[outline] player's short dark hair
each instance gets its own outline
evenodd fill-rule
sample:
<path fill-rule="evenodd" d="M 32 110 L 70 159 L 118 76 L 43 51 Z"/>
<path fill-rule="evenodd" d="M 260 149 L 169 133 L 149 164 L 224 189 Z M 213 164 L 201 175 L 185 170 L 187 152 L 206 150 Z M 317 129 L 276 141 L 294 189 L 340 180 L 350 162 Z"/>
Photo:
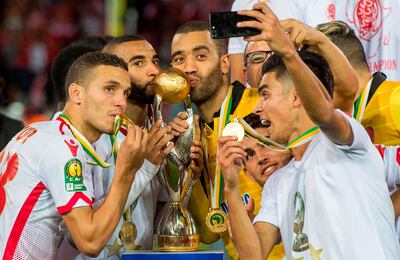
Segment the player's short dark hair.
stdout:
<path fill-rule="evenodd" d="M 189 33 L 192 32 L 196 32 L 207 31 L 211 33 L 210 31 L 210 27 L 209 23 L 202 21 L 191 21 L 189 22 L 184 24 L 180 26 L 177 30 L 174 35 L 181 34 Z M 224 39 L 213 39 L 214 42 L 217 48 L 217 50 L 219 57 L 223 56 L 223 55 L 227 54 L 227 48 L 226 43 Z"/>
<path fill-rule="evenodd" d="M 308 67 L 317 77 L 325 87 L 331 97 L 333 97 L 333 76 L 329 65 L 325 59 L 321 55 L 305 50 L 297 52 L 302 60 Z M 276 72 L 276 79 L 289 78 L 288 72 L 286 67 L 281 57 L 277 54 L 273 54 L 270 58 L 267 59 L 263 66 L 262 70 L 262 74 L 264 75 L 269 72 Z"/>
<path fill-rule="evenodd" d="M 73 83 L 80 85 L 85 86 L 92 75 L 91 74 L 92 70 L 101 65 L 112 66 L 120 68 L 124 70 L 128 71 L 128 66 L 122 59 L 115 55 L 109 53 L 105 53 L 98 51 L 94 52 L 91 52 L 83 55 L 76 60 L 71 66 L 68 72 L 66 79 L 65 90 L 67 98 L 68 96 L 68 90 L 69 86 Z"/>
<path fill-rule="evenodd" d="M 146 41 L 146 40 L 143 36 L 134 34 L 130 35 L 124 35 L 117 37 L 116 37 L 111 40 L 104 46 L 103 51 L 107 52 L 111 52 L 117 45 L 127 42 L 136 41 Z"/>
<path fill-rule="evenodd" d="M 334 21 L 326 23 L 320 24 L 316 26 L 316 29 L 324 33 L 344 54 L 347 58 L 354 69 L 359 70 L 369 70 L 364 49 L 360 40 L 356 35 L 354 31 L 349 25 L 342 21 Z"/>
<path fill-rule="evenodd" d="M 73 46 L 70 45 L 60 51 L 57 55 L 54 61 L 51 66 L 50 71 L 50 76 L 52 84 L 55 88 L 56 101 L 60 103 L 65 103 L 66 99 L 65 84 L 68 71 L 73 63 L 75 61 L 81 56 L 89 52 L 92 52 L 98 50 L 91 47 L 85 46 L 81 46 L 77 45 Z"/>
<path fill-rule="evenodd" d="M 103 35 L 99 35 L 101 36 L 89 36 L 80 38 L 76 40 L 69 45 L 74 46 L 79 46 L 92 48 L 98 50 L 102 50 L 105 45 L 111 40 L 114 38 L 111 36 Z"/>

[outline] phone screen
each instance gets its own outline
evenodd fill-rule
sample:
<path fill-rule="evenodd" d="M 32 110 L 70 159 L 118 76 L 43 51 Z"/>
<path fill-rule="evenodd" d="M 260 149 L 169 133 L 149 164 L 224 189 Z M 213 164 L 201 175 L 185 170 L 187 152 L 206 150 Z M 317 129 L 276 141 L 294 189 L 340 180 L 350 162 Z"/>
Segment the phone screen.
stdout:
<path fill-rule="evenodd" d="M 250 28 L 240 28 L 236 27 L 236 24 L 241 21 L 257 20 L 255 18 L 247 16 L 242 15 L 238 15 L 237 12 L 214 12 L 209 14 L 210 24 L 211 37 L 215 39 L 234 37 L 238 37 L 256 35 L 261 33 L 258 29 Z"/>

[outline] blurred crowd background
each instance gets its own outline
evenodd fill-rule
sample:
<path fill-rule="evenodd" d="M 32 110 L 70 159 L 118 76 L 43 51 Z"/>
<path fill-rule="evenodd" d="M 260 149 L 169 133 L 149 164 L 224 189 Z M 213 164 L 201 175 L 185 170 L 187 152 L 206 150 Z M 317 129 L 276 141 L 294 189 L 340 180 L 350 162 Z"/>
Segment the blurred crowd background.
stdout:
<path fill-rule="evenodd" d="M 170 43 L 174 32 L 182 24 L 191 20 L 208 20 L 209 11 L 229 11 L 232 5 L 233 0 L 219 0 L 207 1 L 206 5 L 204 0 L 85 0 L 2 0 L 0 4 L 0 75 L 4 80 L 3 89 L 0 93 L 0 111 L 10 117 L 21 120 L 26 124 L 33 122 L 50 118 L 56 109 L 54 91 L 49 75 L 49 68 L 58 52 L 64 47 L 74 41 L 83 37 L 105 35 L 116 36 L 128 33 L 137 33 L 143 35 L 158 51 L 162 60 L 161 68 L 167 67 L 170 59 Z"/>

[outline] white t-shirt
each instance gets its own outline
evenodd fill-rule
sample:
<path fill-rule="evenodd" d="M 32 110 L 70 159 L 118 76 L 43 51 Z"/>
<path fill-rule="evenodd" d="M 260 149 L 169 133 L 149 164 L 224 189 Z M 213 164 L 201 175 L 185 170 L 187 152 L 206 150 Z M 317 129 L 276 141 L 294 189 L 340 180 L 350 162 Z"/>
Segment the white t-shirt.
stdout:
<path fill-rule="evenodd" d="M 303 257 L 310 260 L 314 256 L 318 256 L 323 259 L 400 259 L 400 248 L 396 236 L 394 224 L 394 213 L 385 178 L 383 163 L 362 125 L 343 113 L 344 117 L 349 121 L 354 135 L 354 140 L 352 146 L 336 145 L 321 132 L 314 137 L 301 161 L 292 161 L 269 178 L 263 189 L 262 206 L 254 222 L 268 222 L 278 227 L 289 259 Z M 293 242 L 296 236 L 293 229 L 294 225 L 294 197 L 298 187 L 299 177 L 304 173 L 304 191 L 303 198 L 305 207 L 304 216 L 304 226 L 302 232 L 308 236 L 309 244 L 309 249 L 301 252 L 292 251 Z"/>
<path fill-rule="evenodd" d="M 293 18 L 303 22 L 314 27 L 319 24 L 337 20 L 342 20 L 352 27 L 362 43 L 363 44 L 369 66 L 372 73 L 379 71 L 384 72 L 390 80 L 400 80 L 400 30 L 397 29 L 400 22 L 400 2 L 397 0 L 298 0 L 269 0 L 268 4 L 280 19 Z M 242 38 L 234 39 L 232 38 L 229 43 L 229 54 L 244 53 L 245 44 Z M 256 0 L 236 0 L 233 4 L 232 11 L 243 9 L 251 9 Z"/>
<path fill-rule="evenodd" d="M 389 193 L 392 194 L 397 191 L 400 186 L 400 146 L 388 146 L 378 145 L 377 147 L 382 156 L 384 161 L 386 181 L 389 189 Z M 396 220 L 396 230 L 400 244 L 400 216 Z"/>
<path fill-rule="evenodd" d="M 152 249 L 153 235 L 153 226 L 155 215 L 157 200 L 160 188 L 157 178 L 154 178 L 160 166 L 153 165 L 150 161 L 145 160 L 142 166 L 136 174 L 125 206 L 125 210 L 137 200 L 137 204 L 132 214 L 132 219 L 137 229 L 137 236 L 134 244 L 140 246 L 140 249 Z M 95 208 L 99 207 L 103 202 L 107 195 L 111 187 L 112 181 L 114 174 L 114 159 L 111 153 L 112 149 L 109 135 L 102 135 L 98 141 L 94 145 L 96 151 L 101 158 L 108 158 L 106 162 L 112 164 L 111 168 L 103 169 L 99 169 L 94 172 L 93 180 L 94 192 L 95 195 L 93 204 Z M 107 245 L 99 255 L 98 257 L 94 258 L 87 257 L 82 254 L 77 257 L 77 259 L 120 259 L 116 254 L 109 256 L 109 247 L 113 245 L 116 239 L 118 245 L 123 245 L 119 237 L 119 232 L 123 223 L 122 217 Z M 125 139 L 125 135 L 120 132 L 118 135 L 118 142 L 120 143 Z M 124 249 L 122 246 L 119 251 L 119 255 L 122 256 Z"/>
<path fill-rule="evenodd" d="M 15 136 L 1 153 L 0 158 L 0 254 L 2 259 L 55 259 L 56 251 L 65 231 L 61 215 L 67 213 L 75 207 L 92 206 L 93 189 L 90 171 L 92 166 L 87 164 L 88 157 L 70 131 L 67 125 L 61 123 L 61 121 L 54 120 L 32 124 L 24 129 Z"/>

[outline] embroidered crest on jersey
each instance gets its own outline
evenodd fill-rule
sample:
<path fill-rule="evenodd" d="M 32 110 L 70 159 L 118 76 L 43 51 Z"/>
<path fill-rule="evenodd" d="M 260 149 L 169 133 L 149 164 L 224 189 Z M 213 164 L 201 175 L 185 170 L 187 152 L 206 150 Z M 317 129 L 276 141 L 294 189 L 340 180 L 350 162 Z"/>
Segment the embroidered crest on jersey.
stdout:
<path fill-rule="evenodd" d="M 66 191 L 71 192 L 82 191 L 86 191 L 86 188 L 83 182 L 82 167 L 81 161 L 76 158 L 71 158 L 65 165 L 64 171 L 65 179 L 65 187 Z"/>

